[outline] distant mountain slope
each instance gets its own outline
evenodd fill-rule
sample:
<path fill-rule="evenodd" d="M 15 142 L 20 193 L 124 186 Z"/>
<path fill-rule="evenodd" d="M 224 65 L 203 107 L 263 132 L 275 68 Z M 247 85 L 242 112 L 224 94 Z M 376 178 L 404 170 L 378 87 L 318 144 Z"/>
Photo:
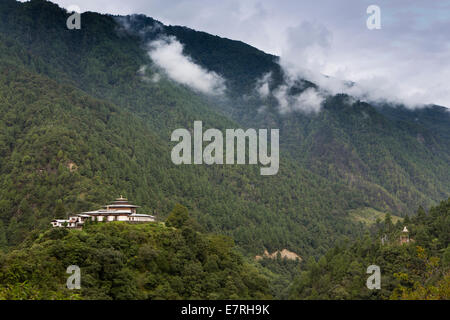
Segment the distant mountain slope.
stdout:
<path fill-rule="evenodd" d="M 295 278 L 290 287 L 290 299 L 372 299 L 411 300 L 450 300 L 450 198 L 429 209 L 428 214 L 420 207 L 415 217 L 405 222 L 408 226 L 406 235 L 402 231 L 404 225 L 387 220 L 380 222 L 373 228 L 377 231 L 373 237 L 367 236 L 355 242 L 338 245 L 317 261 L 309 261 L 304 271 Z M 380 290 L 369 290 L 366 285 L 366 268 L 370 265 L 375 265 L 379 267 L 381 272 L 381 281 Z M 401 236 L 409 241 L 400 244 Z M 383 236 L 384 242 L 380 242 Z"/>
<path fill-rule="evenodd" d="M 105 80 L 69 71 L 65 73 L 58 66 L 48 63 L 45 56 L 34 52 L 34 45 L 29 47 L 2 34 L 0 54 L 1 77 L 0 88 L 2 141 L 5 141 L 0 169 L 2 185 L 1 193 L 3 230 L 10 245 L 19 243 L 33 230 L 39 231 L 49 226 L 48 222 L 60 213 L 57 209 L 58 203 L 62 203 L 67 214 L 100 206 L 119 194 L 124 194 L 137 203 L 145 205 L 141 210 L 155 210 L 162 219 L 177 201 L 187 205 L 205 229 L 233 235 L 240 247 L 256 253 L 267 247 L 272 251 L 280 247 L 286 247 L 306 255 L 326 250 L 328 238 L 337 238 L 354 233 L 357 229 L 346 221 L 344 200 L 330 209 L 332 199 L 340 198 L 345 186 L 337 187 L 299 167 L 289 160 L 284 162 L 279 175 L 269 179 L 260 176 L 257 167 L 224 166 L 220 167 L 194 166 L 174 166 L 170 159 L 169 131 L 180 126 L 191 127 L 194 119 L 203 119 L 206 125 L 218 128 L 240 127 L 237 123 L 227 119 L 208 106 L 204 98 L 167 80 L 155 84 L 142 82 L 135 72 L 126 82 L 127 68 L 105 76 Z M 95 59 L 85 58 L 92 63 L 86 69 L 91 75 L 102 74 L 104 60 L 101 55 Z M 40 48 L 46 46 L 42 41 L 57 41 L 49 39 L 41 39 L 35 44 Z M 94 55 L 97 49 L 85 49 L 87 56 Z M 318 230 L 324 235 L 324 239 L 313 239 Z M 106 87 L 107 82 L 120 80 L 114 86 Z M 69 162 L 76 165 L 76 171 L 69 170 Z M 61 46 L 67 38 L 61 36 Z M 36 37 L 45 37 L 39 31 Z M 65 82 L 61 86 L 54 81 Z M 99 16 L 102 20 L 111 18 Z"/>
<path fill-rule="evenodd" d="M 0 142 L 1 220 L 0 233 L 6 233 L 9 244 L 18 244 L 33 229 L 43 229 L 58 212 L 56 203 L 63 203 L 68 213 L 102 205 L 120 193 L 144 206 L 143 210 L 155 210 L 163 218 L 177 201 L 188 206 L 205 230 L 232 235 L 239 246 L 247 252 L 261 254 L 266 247 L 270 252 L 286 248 L 303 256 L 322 254 L 338 239 L 361 234 L 363 227 L 354 223 L 348 213 L 352 209 L 371 208 L 400 215 L 412 212 L 420 204 L 426 206 L 447 197 L 450 192 L 450 149 L 446 126 L 450 121 L 442 111 L 427 110 L 423 121 L 412 121 L 409 110 L 380 108 L 341 96 L 328 96 L 319 114 L 296 112 L 283 115 L 277 111 L 276 101 L 270 96 L 264 101 L 255 93 L 256 79 L 272 71 L 275 86 L 286 80 L 274 57 L 240 42 L 224 39 L 181 27 L 147 28 L 143 35 L 138 32 L 142 26 L 127 30 L 115 17 L 93 13 L 82 14 L 82 30 L 67 30 L 66 23 L 67 13 L 52 3 L 41 0 L 19 3 L 13 0 L 4 0 L 0 4 Z M 174 166 L 170 159 L 170 132 L 181 127 L 192 129 L 193 120 L 202 120 L 206 128 L 281 128 L 280 172 L 275 176 L 262 178 L 256 166 Z M 228 93 L 220 99 L 203 95 L 164 76 L 157 82 L 145 81 L 138 71 L 147 65 L 146 78 L 160 72 L 147 55 L 145 43 L 163 34 L 176 36 L 194 62 L 225 77 Z M 155 19 L 134 17 L 135 23 L 155 25 Z M 77 170 L 71 173 L 67 166 L 68 161 L 76 164 Z M 267 112 L 258 112 L 263 101 L 267 106 Z M 308 83 L 296 91 L 315 85 Z"/>
<path fill-rule="evenodd" d="M 121 24 L 126 24 L 131 33 L 140 36 L 145 43 L 163 35 L 175 36 L 184 46 L 184 52 L 200 65 L 223 76 L 227 81 L 231 101 L 227 103 L 218 102 L 217 107 L 245 127 L 267 127 L 280 128 L 282 146 L 307 168 L 327 179 L 336 179 L 366 192 L 365 201 L 382 210 L 393 211 L 400 215 L 421 205 L 428 206 L 448 196 L 450 191 L 450 113 L 446 108 L 434 106 L 413 110 L 398 106 L 362 103 L 347 95 L 329 96 L 323 104 L 323 109 L 318 115 L 295 112 L 280 114 L 277 107 L 274 91 L 286 82 L 286 76 L 274 57 L 242 43 L 210 35 L 184 27 L 162 26 L 159 22 L 141 15 L 119 18 Z M 273 92 L 266 98 L 262 98 L 256 93 L 257 80 L 270 73 L 269 89 Z M 299 83 L 290 89 L 293 95 L 315 85 L 309 82 Z M 261 113 L 261 105 L 266 106 Z"/>
<path fill-rule="evenodd" d="M 62 201 L 68 213 L 89 209 L 105 203 L 117 194 L 124 193 L 138 203 L 146 204 L 142 210 L 155 210 L 163 217 L 177 201 L 189 206 L 205 228 L 234 235 L 240 245 L 252 251 L 257 251 L 263 247 L 275 248 L 284 245 L 310 253 L 327 244 L 320 239 L 309 245 L 315 231 L 305 229 L 304 224 L 310 224 L 335 238 L 349 229 L 344 216 L 332 217 L 327 211 L 329 202 L 315 203 L 319 190 L 328 190 L 332 198 L 338 198 L 326 181 L 318 179 L 306 171 L 293 167 L 280 169 L 286 173 L 265 181 L 256 167 L 208 167 L 198 166 L 176 167 L 171 163 L 169 145 L 152 131 L 144 120 L 107 102 L 93 98 L 71 86 L 57 84 L 52 80 L 6 65 L 0 68 L 0 94 L 2 113 L 0 120 L 0 137 L 3 143 L 1 167 L 1 214 L 9 244 L 16 244 L 25 238 L 30 230 L 46 228 L 49 221 L 58 214 L 56 208 L 58 201 Z M 314 208 L 311 212 L 295 213 L 300 206 Z M 71 170 L 69 164 L 75 164 L 75 169 Z M 291 235 L 284 232 L 288 229 L 292 230 Z"/>
<path fill-rule="evenodd" d="M 144 15 L 116 16 L 115 18 L 121 25 L 126 27 L 126 31 L 133 35 L 142 39 L 142 42 L 146 43 L 158 38 L 162 35 L 167 36 L 173 36 L 184 45 L 183 52 L 190 57 L 198 64 L 221 75 L 227 80 L 227 84 L 229 88 L 228 94 L 232 95 L 241 94 L 246 94 L 254 89 L 256 79 L 269 72 L 281 82 L 282 71 L 278 63 L 278 57 L 265 53 L 260 50 L 242 42 L 228 39 L 180 26 L 165 26 L 160 22 Z"/>

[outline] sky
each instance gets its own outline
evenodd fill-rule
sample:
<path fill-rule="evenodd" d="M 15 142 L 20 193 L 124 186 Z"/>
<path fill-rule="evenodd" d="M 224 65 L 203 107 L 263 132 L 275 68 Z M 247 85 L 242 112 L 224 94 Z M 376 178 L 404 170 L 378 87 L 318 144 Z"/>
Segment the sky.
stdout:
<path fill-rule="evenodd" d="M 342 89 L 337 79 L 352 81 L 359 84 L 352 93 L 358 96 L 358 91 L 368 91 L 374 100 L 383 97 L 395 102 L 402 102 L 412 107 L 432 103 L 450 107 L 450 0 L 338 0 L 224 0 L 218 1 L 206 0 L 52 0 L 66 9 L 71 5 L 77 5 L 81 10 L 124 15 L 138 13 L 152 17 L 166 24 L 187 26 L 194 29 L 245 42 L 266 52 L 280 56 L 280 62 L 284 68 L 293 74 L 301 74 L 332 91 L 338 91 Z M 369 16 L 367 9 L 371 4 L 380 7 L 380 29 L 369 30 L 366 23 Z"/>

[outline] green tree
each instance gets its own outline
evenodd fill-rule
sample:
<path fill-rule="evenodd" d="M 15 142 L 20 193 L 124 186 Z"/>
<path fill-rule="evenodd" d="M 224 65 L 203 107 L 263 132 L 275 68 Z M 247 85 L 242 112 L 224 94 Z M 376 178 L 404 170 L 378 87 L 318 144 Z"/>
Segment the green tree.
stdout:
<path fill-rule="evenodd" d="M 386 213 L 385 218 L 384 225 L 385 223 L 385 230 L 389 232 L 390 231 L 392 230 L 393 226 L 391 215 L 390 213 Z"/>
<path fill-rule="evenodd" d="M 0 250 L 5 249 L 7 246 L 6 230 L 5 228 L 2 220 L 0 220 Z"/>
<path fill-rule="evenodd" d="M 54 218 L 58 219 L 62 219 L 66 217 L 66 210 L 64 205 L 62 201 L 63 200 L 57 200 L 53 215 Z"/>
<path fill-rule="evenodd" d="M 184 226 L 188 222 L 189 218 L 189 216 L 188 209 L 180 204 L 176 204 L 174 208 L 169 215 L 166 221 L 166 225 L 171 227 L 180 228 Z"/>
<path fill-rule="evenodd" d="M 426 213 L 423 207 L 421 206 L 420 205 L 417 211 L 417 217 L 420 222 L 424 222 L 426 218 Z"/>

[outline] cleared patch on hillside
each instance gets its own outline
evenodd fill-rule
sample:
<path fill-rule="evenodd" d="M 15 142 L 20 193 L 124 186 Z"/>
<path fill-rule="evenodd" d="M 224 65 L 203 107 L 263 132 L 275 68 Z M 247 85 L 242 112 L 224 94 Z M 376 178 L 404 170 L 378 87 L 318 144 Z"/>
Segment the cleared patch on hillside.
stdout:
<path fill-rule="evenodd" d="M 280 251 L 275 251 L 271 254 L 266 250 L 264 250 L 264 252 L 262 256 L 259 255 L 255 256 L 256 261 L 257 260 L 260 260 L 264 258 L 276 259 L 278 255 L 279 252 L 281 259 L 283 259 L 285 258 L 289 260 L 294 260 L 299 259 L 301 262 L 302 258 L 300 256 L 293 252 L 286 249 L 284 249 Z"/>
<path fill-rule="evenodd" d="M 377 210 L 372 208 L 367 207 L 365 208 L 361 208 L 350 210 L 348 212 L 352 220 L 356 222 L 361 222 L 368 225 L 372 225 L 372 224 L 376 223 L 377 219 L 384 221 L 386 213 Z M 391 218 L 393 223 L 395 224 L 399 221 L 403 221 L 403 218 L 391 214 Z"/>

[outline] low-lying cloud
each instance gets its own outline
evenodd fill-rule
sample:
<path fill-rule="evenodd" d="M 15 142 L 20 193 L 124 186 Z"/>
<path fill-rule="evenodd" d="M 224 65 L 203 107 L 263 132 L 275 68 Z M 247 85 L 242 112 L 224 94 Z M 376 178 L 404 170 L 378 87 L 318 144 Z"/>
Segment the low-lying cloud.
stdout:
<path fill-rule="evenodd" d="M 270 72 L 266 74 L 261 78 L 262 79 L 257 80 L 257 87 L 256 89 L 260 96 L 260 97 L 264 99 L 265 98 L 269 95 L 270 91 L 270 86 L 269 82 L 271 78 L 272 73 Z"/>
<path fill-rule="evenodd" d="M 450 93 L 448 81 L 450 77 L 450 1 L 410 0 L 377 0 L 376 4 L 381 8 L 381 30 L 370 30 L 366 27 L 367 7 L 374 3 L 368 0 L 350 0 L 342 1 L 330 0 L 312 1 L 304 0 L 268 1 L 252 0 L 243 1 L 231 0 L 216 2 L 204 0 L 174 0 L 169 2 L 161 0 L 129 0 L 125 2 L 117 0 L 76 0 L 82 11 L 97 11 L 121 15 L 142 12 L 167 24 L 188 26 L 194 29 L 246 42 L 264 51 L 280 56 L 283 64 L 291 63 L 315 73 L 310 80 L 332 92 L 346 92 L 368 98 L 401 102 L 411 107 L 433 103 L 450 107 Z M 52 0 L 66 7 L 73 4 L 72 0 Z M 344 82 L 335 79 L 351 80 L 357 85 L 349 87 Z"/>
<path fill-rule="evenodd" d="M 295 79 L 286 74 L 285 83 L 277 87 L 271 91 L 270 88 L 270 83 L 272 80 L 272 73 L 267 73 L 260 79 L 257 82 L 256 90 L 260 98 L 265 99 L 271 95 L 274 97 L 277 102 L 278 111 L 282 114 L 285 114 L 296 111 L 307 113 L 316 113 L 321 110 L 322 104 L 325 99 L 324 94 L 313 87 L 306 88 L 297 94 L 290 94 L 291 90 L 295 85 Z M 263 109 L 260 108 L 259 112 L 263 112 L 265 108 Z"/>
<path fill-rule="evenodd" d="M 148 53 L 153 62 L 166 73 L 169 78 L 175 81 L 205 94 L 218 95 L 223 94 L 226 88 L 224 79 L 216 73 L 211 71 L 206 70 L 202 67 L 193 62 L 193 61 L 190 57 L 183 54 L 183 46 L 175 37 L 172 36 L 168 37 L 162 37 L 157 40 L 150 42 L 148 46 L 149 50 Z"/>
<path fill-rule="evenodd" d="M 158 73 L 154 73 L 149 77 L 146 72 L 148 68 L 148 66 L 146 65 L 142 65 L 137 72 L 137 75 L 145 82 L 151 82 L 155 83 L 159 82 L 160 78 L 160 76 Z"/>
<path fill-rule="evenodd" d="M 321 109 L 322 103 L 324 99 L 322 95 L 314 88 L 308 88 L 299 94 L 297 95 L 288 95 L 289 87 L 285 85 L 283 85 L 273 92 L 274 96 L 277 100 L 280 113 L 283 114 L 289 113 L 294 111 L 298 111 L 308 113 L 318 113 Z"/>
<path fill-rule="evenodd" d="M 313 71 L 292 66 L 288 67 L 284 64 L 283 71 L 298 79 L 305 79 L 312 82 L 318 86 L 323 93 L 334 95 L 343 93 L 354 97 L 362 101 L 373 103 L 385 103 L 397 105 L 404 105 L 411 109 L 423 107 L 430 104 L 430 92 L 425 88 L 413 88 L 401 82 L 395 81 L 381 75 L 374 75 L 366 78 L 362 78 L 355 82 L 343 80 L 338 78 L 332 77 Z"/>

